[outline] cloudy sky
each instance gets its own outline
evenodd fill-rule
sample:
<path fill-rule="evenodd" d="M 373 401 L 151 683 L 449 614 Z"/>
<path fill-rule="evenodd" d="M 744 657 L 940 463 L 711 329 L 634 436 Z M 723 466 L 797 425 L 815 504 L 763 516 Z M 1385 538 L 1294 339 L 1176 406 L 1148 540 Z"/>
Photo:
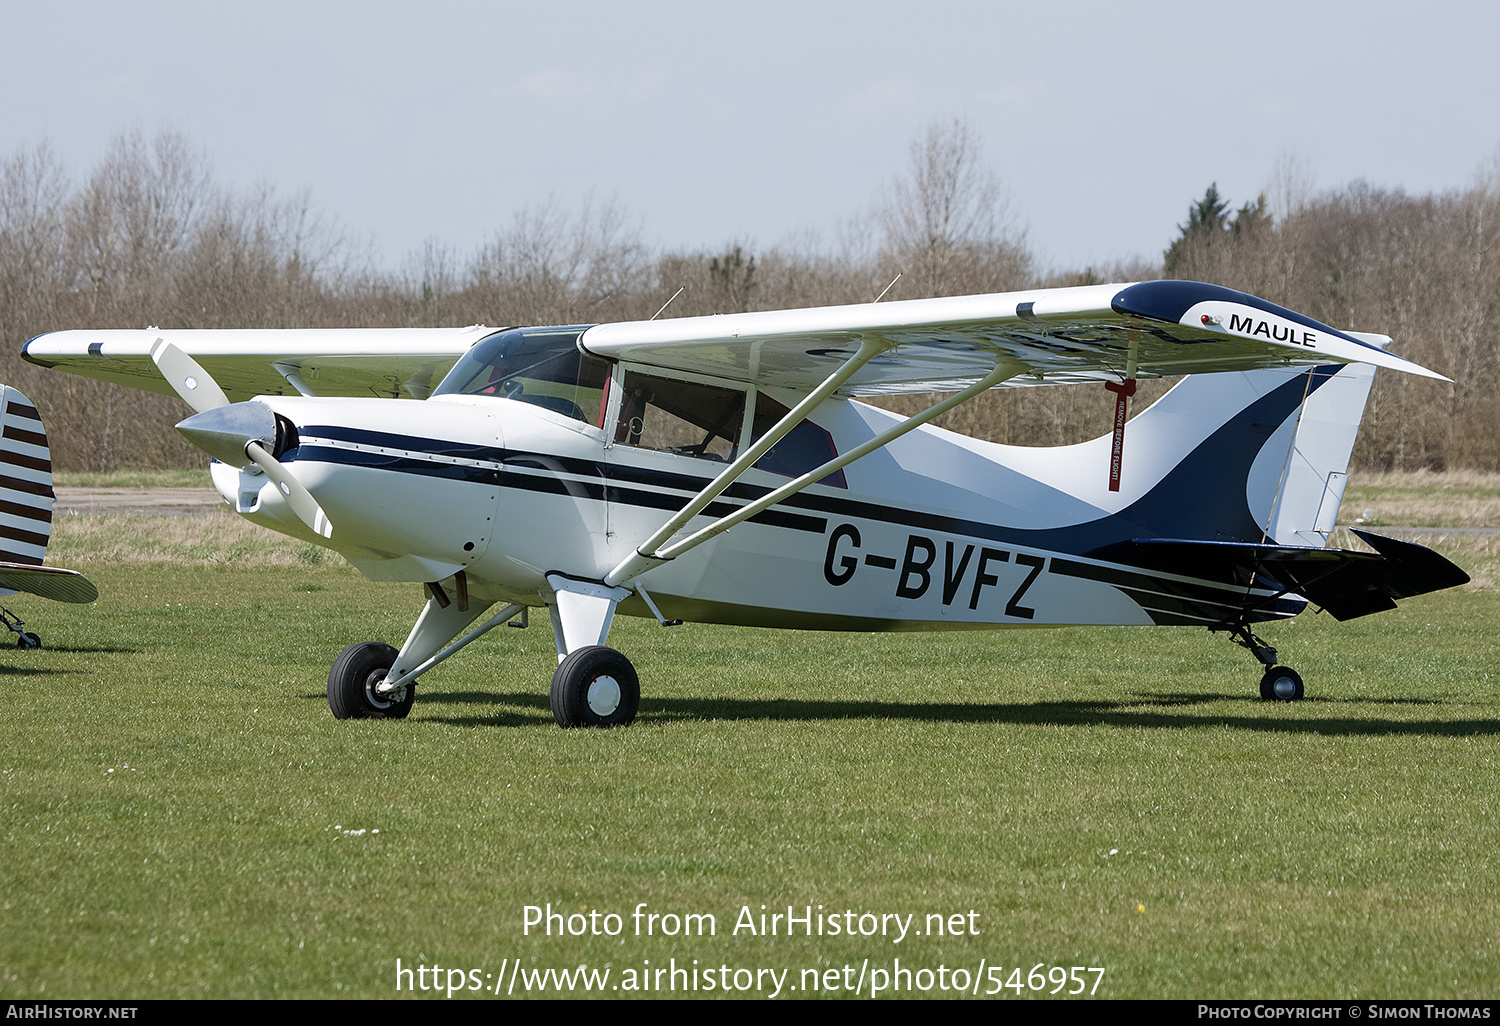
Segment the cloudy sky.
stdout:
<path fill-rule="evenodd" d="M 718 247 L 735 240 L 764 248 L 810 231 L 828 235 L 872 205 L 927 125 L 962 117 L 977 131 L 1042 262 L 1059 269 L 1162 253 L 1189 205 L 1213 181 L 1236 205 L 1266 187 L 1276 169 L 1292 160 L 1319 190 L 1362 178 L 1377 186 L 1423 192 L 1464 187 L 1500 152 L 1499 4 L 1421 3 L 1045 3 L 888 2 L 610 3 L 176 3 L 1 0 L 7 44 L 0 70 L 0 158 L 46 140 L 76 175 L 87 171 L 120 132 L 180 131 L 208 156 L 220 184 L 241 187 L 268 181 L 283 195 L 308 188 L 317 207 L 373 242 L 389 266 L 431 237 L 467 253 L 528 205 L 615 197 L 641 225 L 648 242 L 671 247 Z"/>

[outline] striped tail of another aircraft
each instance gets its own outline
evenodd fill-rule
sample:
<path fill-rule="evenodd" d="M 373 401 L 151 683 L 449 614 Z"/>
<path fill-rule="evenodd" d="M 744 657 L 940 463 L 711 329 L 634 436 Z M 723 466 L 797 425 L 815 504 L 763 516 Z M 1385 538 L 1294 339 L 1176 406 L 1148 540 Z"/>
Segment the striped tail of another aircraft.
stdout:
<path fill-rule="evenodd" d="M 0 384 L 0 596 L 25 593 L 63 602 L 88 603 L 98 599 L 98 589 L 82 573 L 43 565 L 51 530 L 54 500 L 50 453 L 41 418 L 34 405 L 18 389 Z M 20 631 L 22 622 L 7 610 L 0 609 L 0 624 L 18 634 L 20 647 L 36 647 L 39 642 L 34 633 Z"/>

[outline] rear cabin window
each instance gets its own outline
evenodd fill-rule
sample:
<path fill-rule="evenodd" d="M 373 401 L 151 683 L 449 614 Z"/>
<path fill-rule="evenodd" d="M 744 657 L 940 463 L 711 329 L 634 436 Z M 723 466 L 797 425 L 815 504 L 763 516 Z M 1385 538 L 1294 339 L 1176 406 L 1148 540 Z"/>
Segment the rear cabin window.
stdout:
<path fill-rule="evenodd" d="M 790 477 L 798 477 L 837 457 L 838 453 L 830 433 L 812 422 L 804 419 L 754 464 L 759 469 Z M 757 395 L 752 428 L 752 440 L 759 439 L 791 411 L 786 407 L 762 393 Z M 848 488 L 843 470 L 839 469 L 821 478 L 817 483 L 831 487 Z"/>
<path fill-rule="evenodd" d="M 515 329 L 494 334 L 473 345 L 432 393 L 494 396 L 531 404 L 596 427 L 602 427 L 606 385 L 611 367 L 605 360 L 582 353 L 576 344 L 585 327 Z"/>

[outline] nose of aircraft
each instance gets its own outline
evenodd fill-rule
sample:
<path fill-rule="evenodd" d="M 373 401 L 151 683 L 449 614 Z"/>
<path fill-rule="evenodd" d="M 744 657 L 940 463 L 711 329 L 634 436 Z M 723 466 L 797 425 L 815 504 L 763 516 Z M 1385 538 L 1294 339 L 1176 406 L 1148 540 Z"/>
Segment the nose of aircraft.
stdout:
<path fill-rule="evenodd" d="M 246 446 L 251 442 L 257 442 L 268 452 L 275 452 L 277 428 L 275 416 L 267 404 L 257 401 L 247 401 L 219 407 L 191 416 L 175 426 L 192 443 L 216 459 L 233 466 L 244 466 L 248 461 Z"/>
<path fill-rule="evenodd" d="M 274 482 L 298 517 L 317 534 L 326 538 L 331 537 L 333 526 L 324 511 L 304 485 L 275 456 L 282 447 L 278 443 L 278 433 L 284 423 L 286 433 L 296 429 L 284 419 L 280 422 L 268 405 L 258 401 L 247 401 L 208 409 L 178 423 L 177 427 L 190 441 L 213 457 L 228 465 L 241 467 L 253 462 Z"/>

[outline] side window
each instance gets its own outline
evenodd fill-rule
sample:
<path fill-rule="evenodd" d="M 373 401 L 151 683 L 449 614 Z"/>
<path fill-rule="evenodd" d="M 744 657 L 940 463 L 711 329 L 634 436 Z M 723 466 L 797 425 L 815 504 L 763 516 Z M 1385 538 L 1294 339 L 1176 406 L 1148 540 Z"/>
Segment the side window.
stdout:
<path fill-rule="evenodd" d="M 742 391 L 694 382 L 657 377 L 633 371 L 626 371 L 615 438 L 615 443 L 720 461 L 728 461 L 734 458 L 743 419 L 745 395 Z"/>
<path fill-rule="evenodd" d="M 834 442 L 829 432 L 808 420 L 804 420 L 785 436 L 755 464 L 756 468 L 789 477 L 796 477 L 815 469 L 838 455 Z M 787 407 L 763 394 L 757 393 L 751 439 L 758 439 L 790 412 Z M 817 483 L 827 486 L 848 488 L 843 470 L 839 469 L 821 478 Z"/>

